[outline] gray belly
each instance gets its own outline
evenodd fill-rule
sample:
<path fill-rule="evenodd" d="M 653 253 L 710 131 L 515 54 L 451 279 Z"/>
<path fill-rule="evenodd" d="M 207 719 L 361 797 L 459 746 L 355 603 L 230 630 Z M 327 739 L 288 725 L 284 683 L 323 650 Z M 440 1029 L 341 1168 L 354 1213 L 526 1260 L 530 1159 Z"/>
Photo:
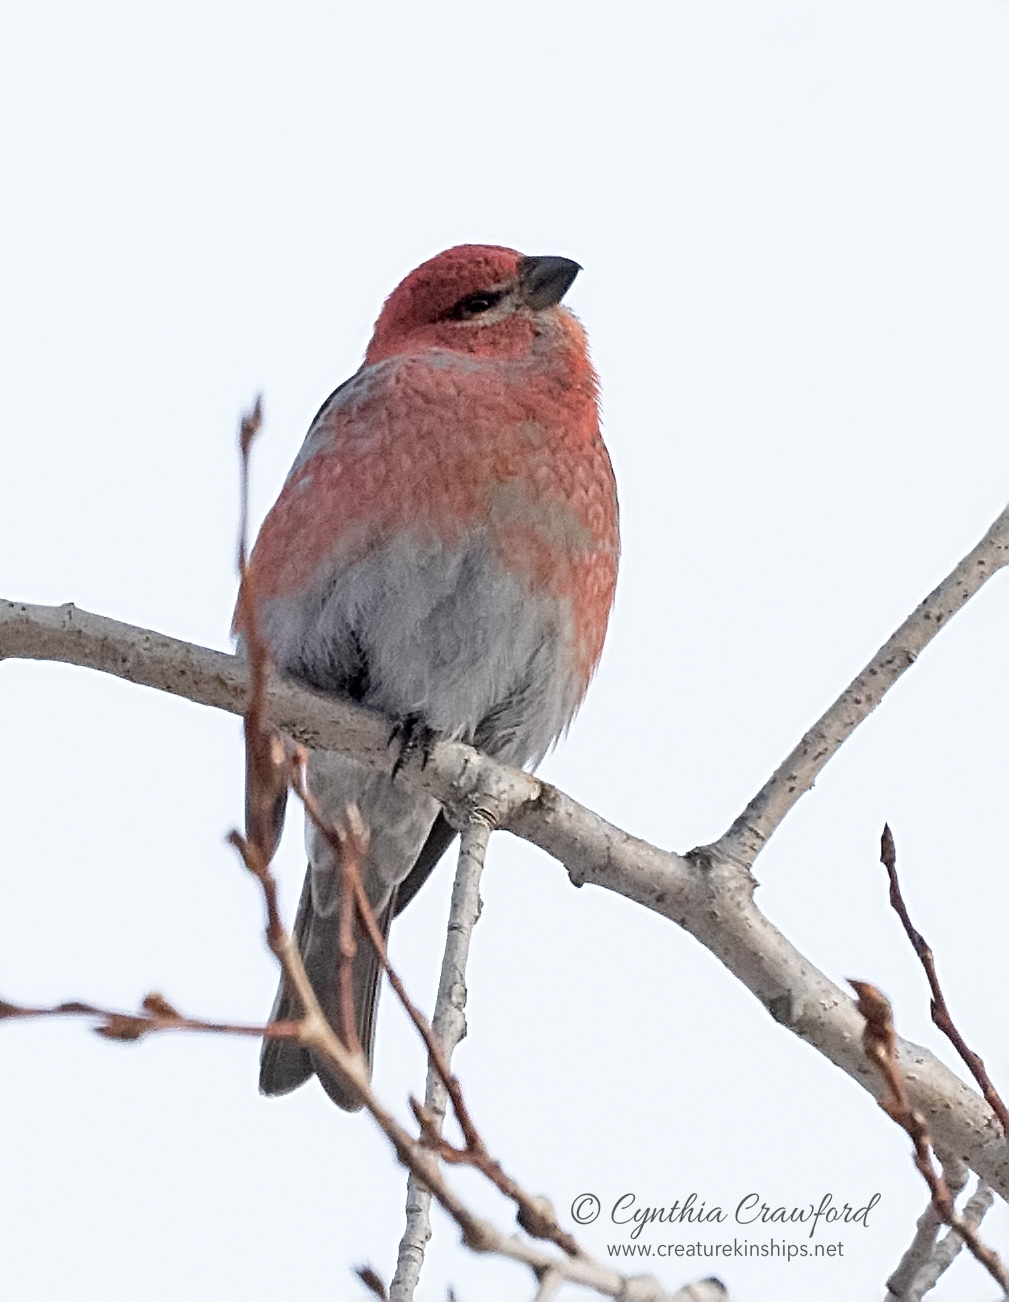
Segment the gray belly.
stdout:
<path fill-rule="evenodd" d="M 400 539 L 323 578 L 304 596 L 266 601 L 262 611 L 263 628 L 278 670 L 323 690 L 350 696 L 394 719 L 415 715 L 441 736 L 469 741 L 515 764 L 537 763 L 570 720 L 581 694 L 571 660 L 571 614 L 565 603 L 530 592 L 524 583 L 504 569 L 481 535 L 449 549 L 437 542 Z"/>

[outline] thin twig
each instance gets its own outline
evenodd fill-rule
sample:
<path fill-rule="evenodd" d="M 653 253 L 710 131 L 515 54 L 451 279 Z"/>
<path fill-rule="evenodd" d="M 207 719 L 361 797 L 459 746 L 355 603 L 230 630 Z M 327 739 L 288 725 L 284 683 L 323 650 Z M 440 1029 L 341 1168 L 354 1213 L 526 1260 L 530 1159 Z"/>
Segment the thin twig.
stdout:
<path fill-rule="evenodd" d="M 76 1001 L 45 1007 L 22 1006 L 0 1000 L 0 1020 L 11 1019 L 29 1020 L 71 1016 L 97 1020 L 100 1024 L 93 1029 L 105 1039 L 134 1042 L 149 1034 L 170 1031 L 189 1031 L 261 1038 L 294 1039 L 299 1038 L 299 1024 L 292 1022 L 274 1022 L 267 1026 L 211 1021 L 189 1017 L 178 1012 L 160 994 L 152 993 L 145 997 L 141 1005 L 143 1012 L 131 1014 Z"/>
<path fill-rule="evenodd" d="M 896 1038 L 889 1001 L 877 988 L 866 982 L 851 980 L 851 984 L 858 996 L 858 1009 L 865 1019 L 863 1046 L 866 1055 L 882 1074 L 888 1092 L 880 1100 L 880 1107 L 911 1136 L 915 1151 L 915 1164 L 928 1185 L 933 1205 L 942 1220 L 963 1238 L 971 1252 L 999 1284 L 1005 1294 L 1009 1289 L 1009 1276 L 998 1255 L 981 1240 L 972 1226 L 956 1211 L 952 1195 L 933 1159 L 931 1137 L 924 1117 L 911 1106 L 896 1058 Z"/>
<path fill-rule="evenodd" d="M 465 972 L 472 932 L 480 912 L 479 885 L 491 824 L 477 815 L 463 828 L 432 1030 L 439 1053 L 431 1055 L 426 1084 L 423 1127 L 427 1143 L 440 1136 L 449 1094 L 450 1064 L 453 1051 L 466 1032 L 464 1008 L 466 1000 Z M 407 1191 L 407 1224 L 398 1249 L 397 1264 L 390 1289 L 391 1302 L 412 1302 L 422 1266 L 426 1245 L 431 1236 L 430 1213 L 431 1191 L 411 1173 Z"/>
<path fill-rule="evenodd" d="M 895 1272 L 887 1282 L 888 1293 L 885 1302 L 921 1302 L 960 1254 L 964 1246 L 964 1239 L 951 1228 L 938 1240 L 937 1232 L 942 1223 L 931 1203 L 918 1221 L 919 1229 L 914 1241 Z M 994 1195 L 990 1187 L 981 1179 L 960 1213 L 964 1222 L 976 1232 L 993 1203 Z M 962 1167 L 962 1178 L 957 1188 L 950 1187 L 955 1199 L 966 1183 L 967 1169 Z M 944 1164 L 944 1174 L 949 1181 L 949 1166 Z M 928 1229 L 922 1229 L 927 1221 Z"/>
<path fill-rule="evenodd" d="M 360 881 L 360 862 L 366 850 L 366 838 L 362 835 L 344 844 L 342 851 L 341 906 L 338 937 L 340 957 L 338 975 L 343 1041 L 351 1052 L 363 1055 L 363 1049 L 357 1033 L 353 986 L 353 961 L 358 950 L 353 930 L 356 912 L 355 881 Z"/>
<path fill-rule="evenodd" d="M 237 563 L 240 581 L 237 624 L 242 633 L 249 666 L 249 693 L 244 718 L 246 761 L 246 837 L 232 831 L 228 839 L 261 885 L 267 915 L 266 938 L 283 971 L 285 983 L 294 990 L 303 1010 L 299 1039 L 309 1045 L 336 1038 L 323 1015 L 293 939 L 287 934 L 279 915 L 277 883 L 269 867 L 278 844 L 272 814 L 280 795 L 285 795 L 292 778 L 292 763 L 280 735 L 266 723 L 266 700 L 271 668 L 268 650 L 260 631 L 254 576 L 248 562 L 249 468 L 252 445 L 262 426 L 261 402 L 258 397 L 253 409 L 242 418 L 240 430 L 241 497 Z M 364 1069 L 364 1056 L 354 1031 L 353 1002 L 349 984 L 349 965 L 353 957 L 353 935 L 348 936 L 345 955 L 341 928 L 341 987 L 345 984 L 350 1016 L 345 1021 L 346 1043 L 342 1044 L 338 1072 L 356 1089 Z M 320 1042 L 320 1020 L 326 1033 Z"/>
<path fill-rule="evenodd" d="M 960 1253 L 965 1243 L 957 1232 L 950 1229 L 937 1244 L 934 1253 L 915 1280 L 908 1302 L 919 1302 L 934 1286 Z M 994 1195 L 990 1187 L 980 1179 L 976 1188 L 961 1212 L 964 1222 L 976 1232 L 993 1203 Z"/>
<path fill-rule="evenodd" d="M 541 1277 L 535 1297 L 533 1302 L 550 1302 L 563 1284 L 563 1277 L 553 1270 L 548 1270 Z"/>
<path fill-rule="evenodd" d="M 975 1079 L 985 1099 L 998 1118 L 1005 1136 L 1009 1139 L 1009 1111 L 988 1075 L 983 1060 L 967 1044 L 952 1018 L 939 982 L 932 949 L 911 921 L 900 887 L 897 873 L 895 846 L 891 831 L 887 823 L 882 832 L 880 859 L 888 872 L 890 904 L 897 914 L 925 972 L 931 991 L 931 1016 L 934 1024 L 949 1040 Z"/>
<path fill-rule="evenodd" d="M 926 1263 L 931 1261 L 936 1250 L 939 1232 L 944 1223 L 930 1199 L 925 1209 L 917 1221 L 914 1238 L 886 1283 L 887 1295 L 885 1302 L 909 1302 L 916 1281 Z M 954 1203 L 965 1186 L 969 1170 L 961 1163 L 948 1160 L 942 1163 L 942 1171 Z M 962 1245 L 962 1241 L 957 1236 L 957 1242 Z"/>
<path fill-rule="evenodd" d="M 267 864 L 272 860 L 278 841 L 277 808 L 286 797 L 288 770 L 282 738 L 267 723 L 267 698 L 271 667 L 268 649 L 259 631 L 259 617 L 254 575 L 248 563 L 248 538 L 250 461 L 253 444 L 262 427 L 262 400 L 257 397 L 254 407 L 241 419 L 239 440 L 240 456 L 240 522 L 237 553 L 237 563 L 240 582 L 237 605 L 236 630 L 241 632 L 249 666 L 249 693 L 244 715 L 244 729 L 246 745 L 246 836 Z"/>

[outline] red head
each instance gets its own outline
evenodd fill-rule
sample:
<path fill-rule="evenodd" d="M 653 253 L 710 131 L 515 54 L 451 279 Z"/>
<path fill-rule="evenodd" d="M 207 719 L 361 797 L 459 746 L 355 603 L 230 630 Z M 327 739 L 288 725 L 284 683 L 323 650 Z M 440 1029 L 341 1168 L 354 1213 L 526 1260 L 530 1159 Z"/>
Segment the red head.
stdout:
<path fill-rule="evenodd" d="M 488 357 L 520 357 L 527 354 L 537 330 L 536 317 L 554 311 L 580 269 L 577 263 L 561 257 L 525 257 L 514 250 L 497 246 L 461 245 L 441 253 L 412 271 L 388 298 L 379 317 L 365 359 L 368 365 L 388 357 L 433 347 Z"/>

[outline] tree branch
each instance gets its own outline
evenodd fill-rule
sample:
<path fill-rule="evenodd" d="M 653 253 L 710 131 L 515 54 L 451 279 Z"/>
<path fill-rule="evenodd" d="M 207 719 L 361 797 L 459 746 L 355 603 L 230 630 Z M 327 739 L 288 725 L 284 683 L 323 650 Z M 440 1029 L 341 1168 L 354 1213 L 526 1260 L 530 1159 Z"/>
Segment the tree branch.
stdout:
<path fill-rule="evenodd" d="M 944 1223 L 931 1200 L 917 1223 L 915 1236 L 894 1272 L 887 1281 L 887 1294 L 884 1302 L 919 1302 L 934 1286 L 960 1253 L 964 1245 L 964 1239 L 951 1229 L 940 1239 L 939 1232 Z M 993 1202 L 993 1193 L 984 1181 L 979 1180 L 973 1193 L 965 1205 L 961 1214 L 963 1220 L 975 1234 Z M 968 1170 L 957 1162 L 948 1158 L 942 1161 L 943 1176 L 955 1202 L 967 1184 Z"/>
<path fill-rule="evenodd" d="M 128 1013 L 75 1001 L 44 1007 L 27 1007 L 0 1000 L 0 1020 L 11 1019 L 31 1020 L 72 1016 L 97 1021 L 96 1033 L 106 1039 L 133 1042 L 151 1034 L 167 1031 L 185 1031 L 276 1039 L 299 1039 L 300 1025 L 294 1022 L 274 1022 L 265 1026 L 211 1021 L 189 1017 L 179 1012 L 158 993 L 145 995 L 138 1013 Z"/>
<path fill-rule="evenodd" d="M 60 662 L 88 668 L 237 715 L 245 714 L 249 696 L 249 669 L 244 657 L 215 651 L 81 610 L 70 603 L 57 607 L 37 606 L 0 599 L 0 659 L 26 659 Z M 374 767 L 391 769 L 388 720 L 377 714 L 271 674 L 264 693 L 264 725 L 277 729 L 312 750 L 338 750 Z M 532 776 L 498 763 L 460 743 L 439 742 L 424 768 L 418 758 L 404 767 L 402 774 L 456 812 L 459 825 L 466 824 L 466 800 L 476 793 L 497 822 L 496 811 L 513 807 L 538 795 L 541 786 Z"/>
<path fill-rule="evenodd" d="M 433 1033 L 444 1062 L 429 1061 L 424 1102 L 425 1125 L 436 1135 L 441 1135 L 449 1094 L 447 1078 L 454 1049 L 466 1034 L 465 1007 L 467 993 L 465 973 L 471 936 L 481 909 L 479 886 L 490 829 L 488 820 L 475 815 L 463 831 L 452 895 L 447 935 L 432 1026 Z M 390 1302 L 412 1302 L 423 1262 L 426 1245 L 431 1236 L 430 1212 L 431 1192 L 412 1173 L 408 1181 L 406 1211 L 407 1224 L 399 1246 L 396 1270 L 390 1288 Z"/>
<path fill-rule="evenodd" d="M 1001 515 L 979 545 L 915 612 L 809 734 L 719 843 L 681 856 L 632 837 L 536 778 L 501 764 L 458 742 L 436 744 L 425 768 L 417 758 L 406 765 L 401 776 L 441 801 L 453 823 L 463 828 L 475 803 L 497 824 L 541 847 L 564 865 L 575 884 L 592 883 L 624 896 L 674 921 L 705 945 L 761 1002 L 774 1018 L 812 1045 L 878 1099 L 883 1085 L 861 1052 L 862 1022 L 850 997 L 809 962 L 761 913 L 753 901 L 754 882 L 745 866 L 832 755 L 941 626 L 1009 556 L 1009 510 Z M 248 696 L 248 670 L 243 660 L 64 606 L 50 609 L 0 601 L 0 657 L 56 660 L 85 666 L 237 714 L 244 712 Z M 897 1050 L 913 1107 L 924 1115 L 939 1150 L 958 1154 L 1004 1196 L 1009 1197 L 1009 1151 L 996 1120 L 980 1098 L 926 1050 L 900 1040 Z M 312 749 L 339 750 L 375 767 L 391 768 L 386 719 L 272 676 L 263 700 L 266 722 Z"/>
<path fill-rule="evenodd" d="M 751 867 L 761 849 L 800 797 L 812 787 L 821 770 L 947 622 L 977 592 L 990 577 L 1009 562 L 1009 506 L 997 518 L 980 542 L 918 606 L 821 718 L 812 727 L 711 850 L 719 855 Z"/>
<path fill-rule="evenodd" d="M 884 1302 L 909 1302 L 914 1293 L 915 1282 L 927 1264 L 931 1262 L 936 1251 L 938 1237 L 944 1222 L 930 1199 L 925 1209 L 917 1222 L 913 1239 L 897 1266 L 886 1282 L 887 1294 Z M 954 1200 L 959 1197 L 968 1177 L 967 1169 L 943 1163 L 943 1176 Z M 961 1246 L 964 1240 L 957 1239 Z"/>
<path fill-rule="evenodd" d="M 937 1243 L 929 1261 L 923 1265 L 906 1297 L 902 1302 L 919 1302 L 935 1285 L 941 1276 L 953 1263 L 964 1247 L 964 1241 L 956 1231 L 950 1229 Z M 979 1229 L 982 1221 L 993 1204 L 994 1194 L 984 1181 L 979 1180 L 975 1191 L 968 1200 L 962 1212 L 963 1220 L 974 1233 Z"/>

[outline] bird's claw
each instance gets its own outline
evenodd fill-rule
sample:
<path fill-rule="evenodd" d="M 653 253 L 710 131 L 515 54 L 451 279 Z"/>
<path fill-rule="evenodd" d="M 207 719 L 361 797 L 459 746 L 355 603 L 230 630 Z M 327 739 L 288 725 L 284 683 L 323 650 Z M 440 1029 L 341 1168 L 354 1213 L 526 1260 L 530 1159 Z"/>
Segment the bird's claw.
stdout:
<path fill-rule="evenodd" d="M 410 714 L 395 723 L 389 735 L 388 745 L 399 744 L 399 753 L 393 765 L 391 777 L 394 779 L 405 765 L 420 751 L 421 757 L 421 769 L 425 768 L 430 757 L 436 738 L 435 732 L 425 723 L 419 714 Z"/>

